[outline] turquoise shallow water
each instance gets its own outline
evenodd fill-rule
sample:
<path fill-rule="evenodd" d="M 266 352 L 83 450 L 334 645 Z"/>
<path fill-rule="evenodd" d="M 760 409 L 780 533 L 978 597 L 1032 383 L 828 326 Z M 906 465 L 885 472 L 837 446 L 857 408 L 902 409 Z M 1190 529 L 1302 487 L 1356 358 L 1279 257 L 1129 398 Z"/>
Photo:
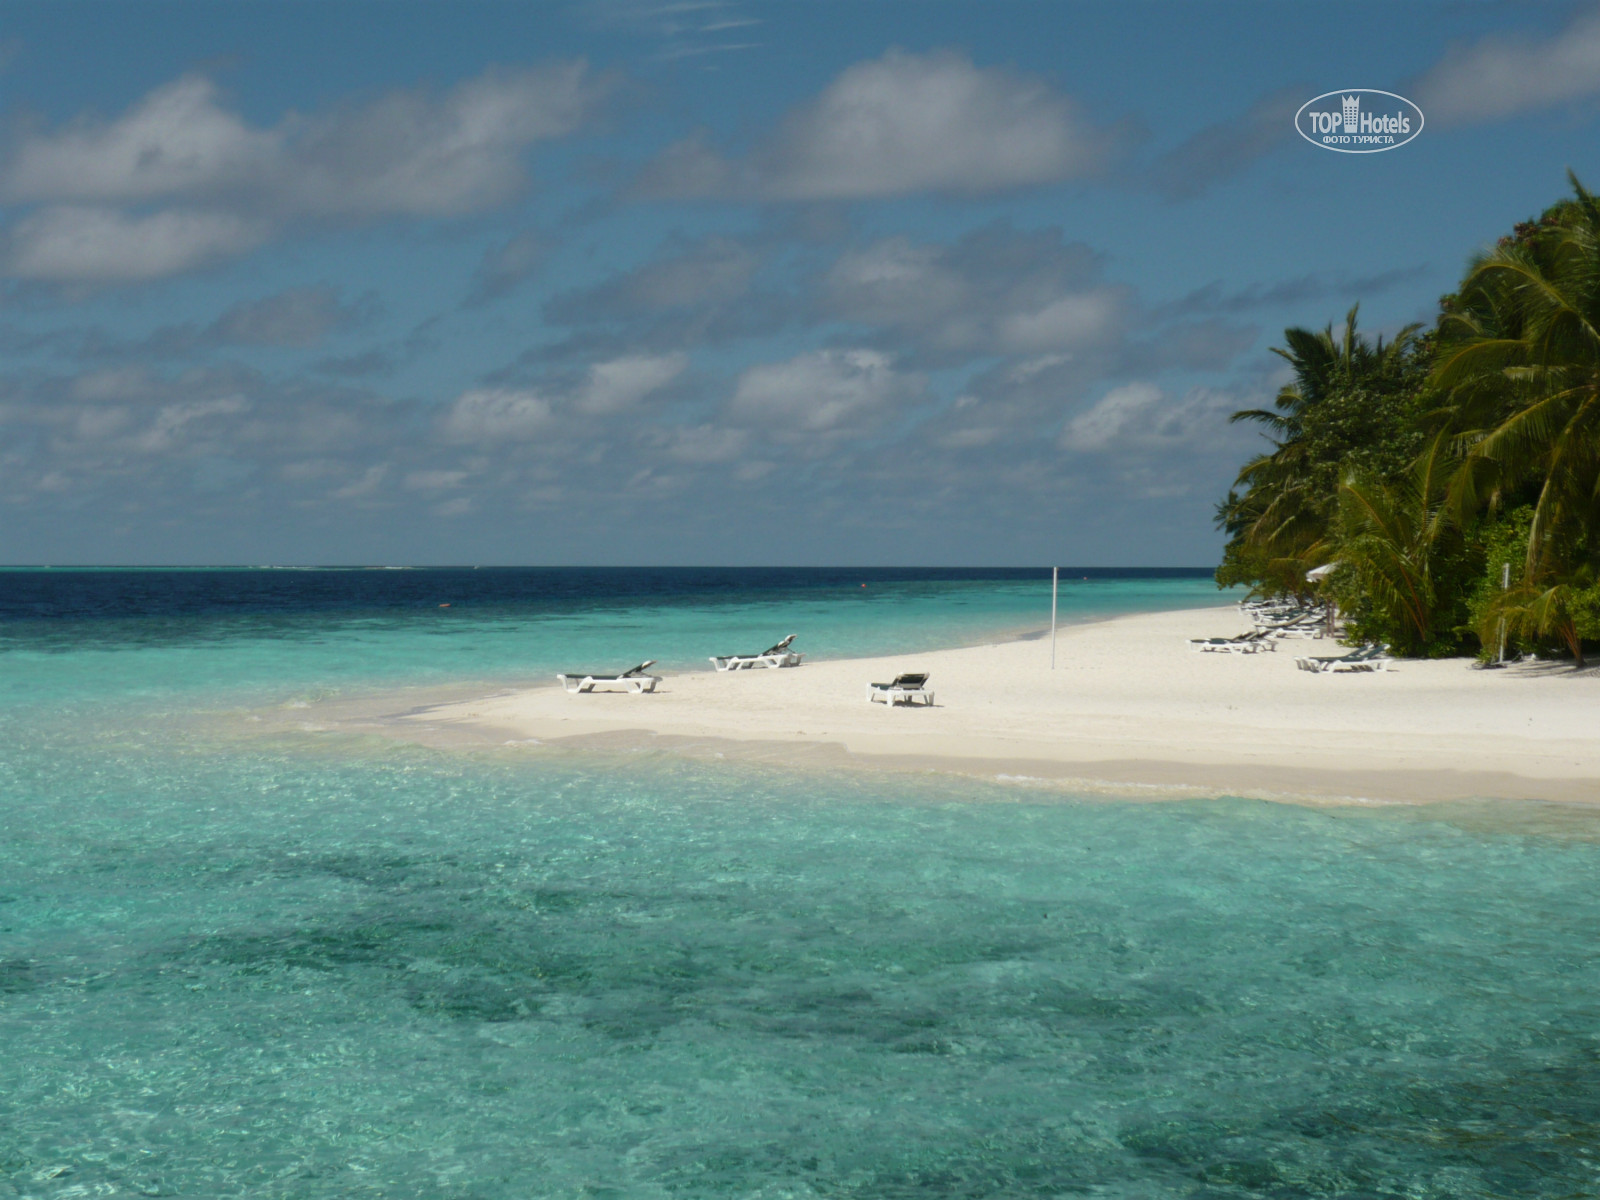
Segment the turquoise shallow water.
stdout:
<path fill-rule="evenodd" d="M 402 572 L 413 600 L 383 607 L 360 600 L 320 607 L 304 596 L 271 605 L 213 605 L 202 611 L 97 614 L 93 619 L 42 620 L 18 606 L 13 620 L 0 620 L 0 706 L 81 705 L 138 698 L 215 703 L 329 694 L 376 686 L 472 680 L 519 681 L 571 667 L 625 669 L 648 657 L 665 670 L 708 669 L 709 655 L 759 651 L 790 632 L 811 657 L 840 658 L 931 649 L 1049 627 L 1049 572 L 1022 579 L 880 579 L 865 571 L 820 585 L 803 572 L 792 587 L 714 588 L 691 581 L 616 600 L 586 589 L 571 595 L 548 590 L 529 600 L 472 592 L 473 572 Z M 1124 613 L 1231 603 L 1207 577 L 1064 579 L 1059 591 L 1059 619 L 1065 623 Z M 304 578 L 366 584 L 373 573 L 313 572 Z M 0 617 L 9 573 L 0 570 Z M 224 572 L 209 582 L 224 592 L 230 576 Z"/>
<path fill-rule="evenodd" d="M 1600 840 L 1587 813 L 1553 807 L 1311 810 L 1227 798 L 1154 804 L 1083 798 L 928 776 L 801 775 L 638 754 L 604 759 L 543 750 L 471 756 L 330 736 L 220 740 L 182 714 L 247 694 L 275 697 L 340 678 L 276 661 L 160 673 L 167 655 L 203 650 L 102 638 L 85 648 L 31 646 L 0 654 L 14 698 L 41 662 L 89 677 L 77 654 L 115 662 L 113 699 L 36 675 L 40 702 L 11 706 L 0 732 L 0 1196 L 373 1197 L 1568 1197 L 1600 1194 L 1600 966 L 1593 953 Z"/>

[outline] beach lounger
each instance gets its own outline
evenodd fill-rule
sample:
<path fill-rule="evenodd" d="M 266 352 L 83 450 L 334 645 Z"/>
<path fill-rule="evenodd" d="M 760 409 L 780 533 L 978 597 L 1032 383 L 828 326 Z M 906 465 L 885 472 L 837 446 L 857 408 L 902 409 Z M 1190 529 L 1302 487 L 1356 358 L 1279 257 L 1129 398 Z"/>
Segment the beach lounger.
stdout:
<path fill-rule="evenodd" d="M 897 703 L 912 705 L 919 699 L 926 705 L 931 706 L 934 702 L 934 693 L 926 688 L 927 674 L 901 674 L 889 683 L 872 683 L 868 685 L 867 697 L 870 702 L 881 697 L 890 708 Z"/>
<path fill-rule="evenodd" d="M 1326 629 L 1325 623 L 1320 620 L 1309 622 L 1297 622 L 1268 628 L 1265 632 L 1270 636 L 1283 639 L 1293 638 L 1306 639 L 1320 639 L 1325 635 Z"/>
<path fill-rule="evenodd" d="M 1272 652 L 1276 650 L 1276 643 L 1264 632 L 1258 630 L 1228 638 L 1215 637 L 1188 639 L 1192 649 L 1204 652 L 1243 653 Z"/>
<path fill-rule="evenodd" d="M 1392 659 L 1387 656 L 1387 645 L 1371 645 L 1340 656 L 1304 656 L 1296 658 L 1297 668 L 1315 673 L 1328 672 L 1385 671 Z"/>
<path fill-rule="evenodd" d="M 1326 635 L 1328 612 L 1325 606 L 1266 606 L 1241 606 L 1241 610 L 1253 624 L 1257 632 L 1279 638 L 1320 638 Z"/>
<path fill-rule="evenodd" d="M 1349 655 L 1338 657 L 1323 669 L 1337 672 L 1346 671 L 1386 671 L 1394 659 L 1386 653 L 1389 648 L 1386 643 L 1362 648 Z"/>
<path fill-rule="evenodd" d="M 558 673 L 557 678 L 569 694 L 594 691 L 597 687 L 610 688 L 620 687 L 634 693 L 653 692 L 661 677 L 644 673 L 656 660 L 648 660 L 625 672 L 615 673 L 572 671 Z"/>
<path fill-rule="evenodd" d="M 799 666 L 804 654 L 789 649 L 796 635 L 790 634 L 775 645 L 757 654 L 745 655 L 712 656 L 711 660 L 718 671 L 773 667 L 777 668 Z"/>

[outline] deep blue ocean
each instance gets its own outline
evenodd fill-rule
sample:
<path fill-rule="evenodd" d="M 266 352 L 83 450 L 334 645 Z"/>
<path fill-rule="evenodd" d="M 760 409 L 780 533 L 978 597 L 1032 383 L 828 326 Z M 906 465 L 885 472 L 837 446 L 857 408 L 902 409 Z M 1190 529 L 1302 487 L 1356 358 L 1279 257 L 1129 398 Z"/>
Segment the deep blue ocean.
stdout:
<path fill-rule="evenodd" d="M 671 672 L 794 634 L 814 657 L 910 650 L 1039 632 L 1050 619 L 1047 571 L 483 570 L 0 571 L 0 1197 L 865 1198 L 1579 1197 L 1600 1195 L 1600 826 L 1585 810 L 1536 805 L 1308 809 L 1229 798 L 1138 803 L 942 777 L 805 771 L 643 754 L 453 752 L 327 733 L 250 735 L 247 714 L 340 694 L 419 684 L 544 682 L 552 669 L 657 660 Z M 1061 584 L 1062 620 L 1228 602 L 1201 573 L 1078 572 Z"/>

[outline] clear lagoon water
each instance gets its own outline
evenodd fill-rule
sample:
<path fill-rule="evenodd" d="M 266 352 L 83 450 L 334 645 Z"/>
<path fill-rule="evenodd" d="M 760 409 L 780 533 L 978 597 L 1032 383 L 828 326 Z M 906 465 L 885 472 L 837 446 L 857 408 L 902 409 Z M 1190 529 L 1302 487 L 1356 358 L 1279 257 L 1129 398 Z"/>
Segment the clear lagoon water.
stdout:
<path fill-rule="evenodd" d="M 933 649 L 1048 628 L 1050 595 L 1049 571 L 753 569 L 504 569 L 0 571 L 0 706 L 164 696 L 181 703 L 339 692 L 395 684 L 548 680 L 550 672 L 571 667 L 625 669 L 648 657 L 666 670 L 707 669 L 710 654 L 759 651 L 792 631 L 809 656 L 834 658 Z M 1121 613 L 1229 602 L 1202 571 L 1081 571 L 1061 582 L 1058 619 L 1067 622 Z"/>
<path fill-rule="evenodd" d="M 452 753 L 329 734 L 218 737 L 193 715 L 397 683 L 516 680 L 558 666 L 651 656 L 678 667 L 795 632 L 813 653 L 847 654 L 982 640 L 1048 621 L 1048 579 L 955 573 L 635 576 L 636 592 L 600 576 L 406 572 L 0 573 L 0 1196 L 339 1197 L 1564 1197 L 1600 1195 L 1600 828 L 1587 812 L 1545 805 L 1308 809 L 1228 798 L 1144 803 L 929 776 L 804 773 L 645 754 Z M 1203 578 L 1082 579 L 1062 593 L 1071 617 L 1216 602 Z"/>

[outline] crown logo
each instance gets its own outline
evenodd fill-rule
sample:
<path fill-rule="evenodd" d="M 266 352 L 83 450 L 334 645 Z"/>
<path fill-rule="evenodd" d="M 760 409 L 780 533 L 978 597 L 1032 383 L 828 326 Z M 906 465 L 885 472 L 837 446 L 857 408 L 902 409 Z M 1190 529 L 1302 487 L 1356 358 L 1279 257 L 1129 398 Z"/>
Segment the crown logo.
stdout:
<path fill-rule="evenodd" d="M 1359 112 L 1360 106 L 1358 94 L 1349 96 L 1341 96 L 1342 114 L 1342 123 L 1345 130 L 1349 132 L 1356 132 L 1359 122 Z"/>

